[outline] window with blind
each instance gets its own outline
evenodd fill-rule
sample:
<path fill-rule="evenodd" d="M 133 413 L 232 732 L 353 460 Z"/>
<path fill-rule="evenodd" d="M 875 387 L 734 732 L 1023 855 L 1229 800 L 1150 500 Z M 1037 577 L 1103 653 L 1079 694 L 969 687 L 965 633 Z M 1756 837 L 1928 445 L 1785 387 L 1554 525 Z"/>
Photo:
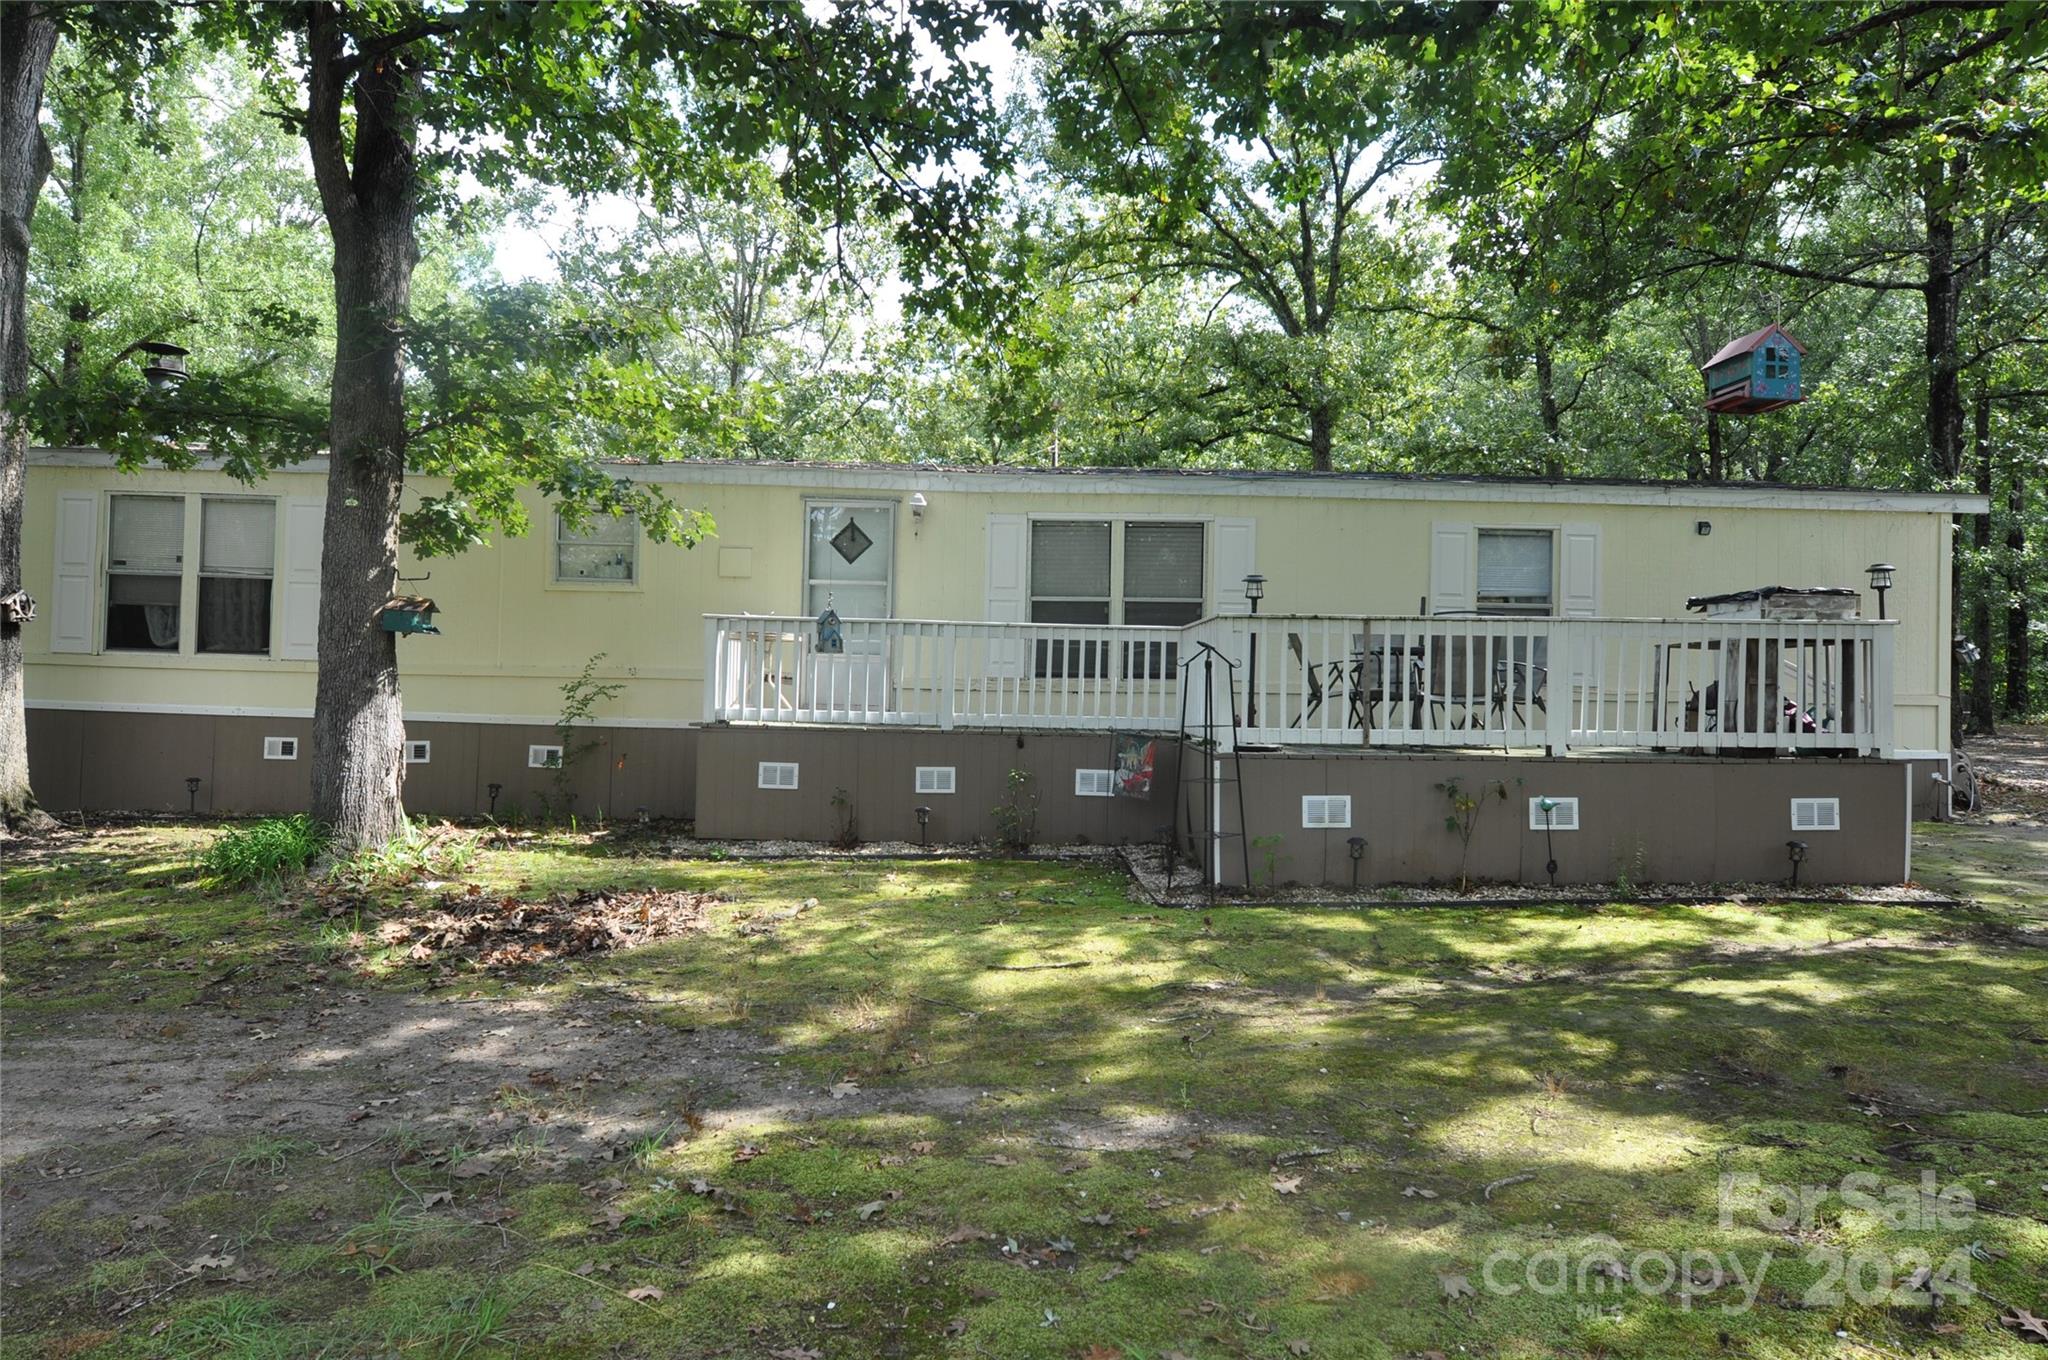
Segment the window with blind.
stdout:
<path fill-rule="evenodd" d="M 637 558 L 637 516 L 592 515 L 580 528 L 571 526 L 558 512 L 556 516 L 555 578 L 556 583 L 592 583 L 631 584 L 636 580 Z"/>
<path fill-rule="evenodd" d="M 197 645 L 199 652 L 269 655 L 271 643 L 271 609 L 276 537 L 276 503 L 271 500 L 208 497 L 202 500 Z"/>
<path fill-rule="evenodd" d="M 1554 544 L 1551 530 L 1498 530 L 1480 529 L 1477 534 L 1476 604 L 1481 613 L 1550 614 L 1554 604 Z"/>
<path fill-rule="evenodd" d="M 180 608 L 184 554 L 185 500 L 175 496 L 113 495 L 109 504 L 105 647 L 110 650 L 178 651 L 180 643 Z"/>
<path fill-rule="evenodd" d="M 1032 621 L 1041 623 L 1176 626 L 1201 618 L 1205 604 L 1205 525 L 1197 522 L 1038 520 L 1031 525 L 1029 576 Z M 1158 678 L 1170 674 L 1177 661 L 1172 643 L 1124 644 L 1117 659 L 1107 660 L 1096 641 L 1075 639 L 1063 642 L 1042 641 L 1037 644 L 1037 673 L 1042 677 L 1093 678 L 1113 664 L 1128 678 Z"/>
<path fill-rule="evenodd" d="M 1111 621 L 1111 524 L 1106 521 L 1041 521 L 1031 525 L 1030 583 L 1032 622 L 1105 625 Z M 1102 672 L 1101 645 L 1098 641 L 1040 639 L 1036 644 L 1036 675 L 1045 678 L 1094 678 Z"/>
<path fill-rule="evenodd" d="M 1123 622 L 1127 624 L 1178 626 L 1200 619 L 1204 604 L 1204 526 L 1199 523 L 1128 522 L 1124 529 Z"/>

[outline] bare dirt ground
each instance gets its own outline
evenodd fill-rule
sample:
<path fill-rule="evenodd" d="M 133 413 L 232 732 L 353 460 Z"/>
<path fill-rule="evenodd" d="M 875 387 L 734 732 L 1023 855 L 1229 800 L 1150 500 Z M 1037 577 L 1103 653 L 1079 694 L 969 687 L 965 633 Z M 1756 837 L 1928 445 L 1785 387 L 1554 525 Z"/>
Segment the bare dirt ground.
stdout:
<path fill-rule="evenodd" d="M 1996 736 L 1967 738 L 1963 749 L 1978 772 L 1983 788 L 1982 818 L 1994 821 L 2048 822 L 2048 726 L 2006 725 Z"/>

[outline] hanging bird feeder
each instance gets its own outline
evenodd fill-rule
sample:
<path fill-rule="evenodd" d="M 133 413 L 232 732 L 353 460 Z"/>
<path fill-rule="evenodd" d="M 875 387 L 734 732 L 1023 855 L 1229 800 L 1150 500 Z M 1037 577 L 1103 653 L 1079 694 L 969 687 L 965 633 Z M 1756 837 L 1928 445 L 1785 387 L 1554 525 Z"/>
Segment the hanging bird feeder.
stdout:
<path fill-rule="evenodd" d="M 1806 347 L 1775 323 L 1729 342 L 1702 367 L 1708 410 L 1731 414 L 1753 414 L 1772 410 L 1801 401 L 1801 360 Z"/>
<path fill-rule="evenodd" d="M 381 625 L 384 631 L 396 634 L 439 634 L 441 630 L 430 622 L 438 607 L 432 599 L 422 596 L 396 596 L 389 600 L 380 612 Z"/>
<path fill-rule="evenodd" d="M 148 356 L 142 371 L 150 387 L 157 391 L 167 391 L 185 380 L 189 376 L 186 364 L 187 349 L 170 342 L 158 341 L 142 341 L 135 347 Z"/>

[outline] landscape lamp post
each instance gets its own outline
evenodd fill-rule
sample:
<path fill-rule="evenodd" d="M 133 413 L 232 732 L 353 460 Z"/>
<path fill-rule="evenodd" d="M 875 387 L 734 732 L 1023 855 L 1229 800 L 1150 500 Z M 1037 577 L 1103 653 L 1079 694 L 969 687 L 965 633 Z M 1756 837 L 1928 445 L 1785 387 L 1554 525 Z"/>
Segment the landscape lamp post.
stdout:
<path fill-rule="evenodd" d="M 1886 563 L 1874 563 L 1867 568 L 1870 586 L 1877 595 L 1880 620 L 1886 620 L 1886 593 L 1892 585 L 1895 569 L 1893 565 Z"/>
<path fill-rule="evenodd" d="M 1251 629 L 1249 648 L 1249 669 L 1246 720 L 1247 726 L 1256 727 L 1259 677 L 1258 660 L 1258 630 L 1255 622 Z M 1245 597 L 1249 604 L 1250 612 L 1255 618 L 1265 593 L 1265 579 L 1262 574 L 1247 574 L 1243 579 Z"/>

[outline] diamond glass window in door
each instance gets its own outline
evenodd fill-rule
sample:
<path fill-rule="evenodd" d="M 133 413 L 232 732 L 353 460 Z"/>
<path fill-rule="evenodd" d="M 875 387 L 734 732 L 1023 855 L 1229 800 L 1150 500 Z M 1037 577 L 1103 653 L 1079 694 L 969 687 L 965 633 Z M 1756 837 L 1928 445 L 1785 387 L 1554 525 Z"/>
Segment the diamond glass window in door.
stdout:
<path fill-rule="evenodd" d="M 892 610 L 893 505 L 885 503 L 812 502 L 807 505 L 806 584 L 805 613 L 814 618 L 830 605 L 843 620 L 891 617 Z"/>

